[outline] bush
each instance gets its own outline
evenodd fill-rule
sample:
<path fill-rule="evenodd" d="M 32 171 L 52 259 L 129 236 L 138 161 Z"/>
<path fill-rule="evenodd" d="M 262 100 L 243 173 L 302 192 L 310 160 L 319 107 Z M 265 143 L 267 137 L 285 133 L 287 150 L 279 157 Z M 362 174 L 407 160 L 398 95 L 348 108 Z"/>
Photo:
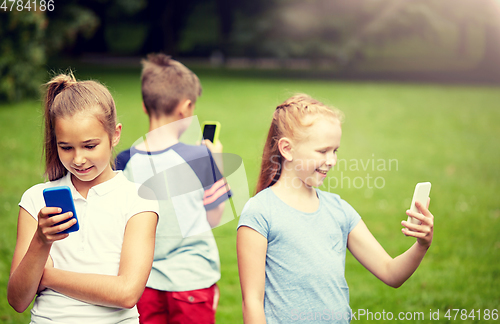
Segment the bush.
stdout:
<path fill-rule="evenodd" d="M 45 46 L 43 41 L 47 24 L 47 20 L 44 12 L 38 11 L 13 11 L 11 12 L 2 12 L 0 22 L 0 53 L 2 53 L 0 57 L 0 101 L 17 101 L 26 97 L 33 97 L 39 95 L 39 87 L 43 79 L 44 73 L 43 67 L 46 62 L 46 57 Z"/>

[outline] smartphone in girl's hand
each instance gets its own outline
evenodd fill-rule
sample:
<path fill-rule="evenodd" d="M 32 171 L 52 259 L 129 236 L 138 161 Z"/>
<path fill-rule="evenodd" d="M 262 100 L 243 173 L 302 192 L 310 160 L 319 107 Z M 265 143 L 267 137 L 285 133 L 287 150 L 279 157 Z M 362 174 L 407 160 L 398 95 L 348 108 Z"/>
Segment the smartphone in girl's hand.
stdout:
<path fill-rule="evenodd" d="M 410 211 L 418 213 L 420 213 L 418 209 L 415 204 L 417 200 L 419 202 L 424 206 L 426 206 L 429 196 L 431 187 L 431 183 L 429 182 L 424 182 L 422 183 L 417 183 L 412 200 L 410 208 Z M 410 223 L 419 225 L 421 222 L 418 220 L 410 216 L 408 216 L 408 220 L 406 220 Z"/>
<path fill-rule="evenodd" d="M 67 233 L 74 232 L 79 230 L 79 225 L 73 200 L 70 187 L 64 186 L 58 186 L 44 189 L 43 194 L 46 206 L 47 207 L 58 207 L 62 209 L 61 214 L 72 211 L 70 212 L 74 213 L 72 217 L 64 221 L 66 222 L 74 218 L 78 221 L 74 225 L 69 228 L 59 233 Z M 57 225 L 64 222 L 56 224 Z"/>

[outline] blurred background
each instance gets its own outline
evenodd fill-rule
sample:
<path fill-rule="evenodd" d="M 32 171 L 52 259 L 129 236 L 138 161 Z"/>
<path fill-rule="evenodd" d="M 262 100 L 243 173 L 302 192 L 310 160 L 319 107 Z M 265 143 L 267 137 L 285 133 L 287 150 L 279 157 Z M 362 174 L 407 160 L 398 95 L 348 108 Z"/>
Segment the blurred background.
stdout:
<path fill-rule="evenodd" d="M 214 0 L 67 0 L 63 1 L 46 1 L 45 11 L 26 7 L 11 6 L 14 2 L 4 1 L 0 11 L 0 100 L 16 100 L 34 93 L 46 73 L 47 64 L 70 58 L 88 62 L 125 63 L 127 58 L 142 56 L 150 52 L 164 52 L 176 57 L 210 64 L 214 67 L 312 71 L 329 77 L 374 79 L 400 79 L 479 82 L 500 82 L 500 1 L 496 0 Z"/>
<path fill-rule="evenodd" d="M 58 72 L 71 68 L 79 80 L 94 79 L 106 84 L 114 97 L 123 131 L 117 152 L 127 148 L 148 131 L 148 120 L 142 109 L 140 87 L 141 59 L 151 52 L 165 52 L 186 65 L 198 75 L 203 87 L 203 94 L 197 101 L 195 113 L 200 121 L 217 120 L 222 124 L 220 138 L 225 151 L 242 157 L 251 195 L 256 184 L 264 143 L 274 108 L 295 92 L 302 92 L 342 110 L 346 115 L 339 158 L 345 162 L 330 172 L 321 189 L 339 194 L 357 210 L 374 235 L 391 256 L 398 256 L 415 242 L 399 232 L 417 182 L 432 181 L 430 209 L 435 217 L 434 243 L 417 272 L 397 291 L 383 284 L 364 268 L 348 252 L 346 260 L 346 278 L 350 288 L 350 304 L 354 311 L 361 309 L 377 312 L 402 312 L 411 323 L 430 323 L 430 314 L 441 313 L 432 323 L 497 323 L 500 306 L 500 144 L 500 0 L 66 0 L 37 0 L 0 0 L 0 323 L 29 323 L 30 311 L 18 314 L 9 306 L 5 295 L 16 238 L 18 203 L 24 191 L 43 180 L 41 85 Z M 217 314 L 217 323 L 242 323 L 240 290 L 235 246 L 237 218 L 227 206 L 223 219 L 233 220 L 214 229 L 221 260 L 221 297 Z M 380 165 L 397 160 L 396 169 Z M 415 318 L 415 313 L 423 313 L 425 317 Z M 360 322 L 369 323 L 374 321 L 364 318 Z"/>

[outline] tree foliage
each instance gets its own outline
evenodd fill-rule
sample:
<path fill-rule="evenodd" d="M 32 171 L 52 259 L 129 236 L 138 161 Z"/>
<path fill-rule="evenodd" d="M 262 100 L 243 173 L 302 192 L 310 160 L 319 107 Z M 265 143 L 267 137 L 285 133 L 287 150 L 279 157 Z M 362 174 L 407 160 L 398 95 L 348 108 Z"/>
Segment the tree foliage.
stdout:
<path fill-rule="evenodd" d="M 500 70 L 500 26 L 500 0 L 231 0 L 66 0 L 57 2 L 53 11 L 0 11 L 0 100 L 15 100 L 39 94 L 37 90 L 44 78 L 44 65 L 49 57 L 54 57 L 61 53 L 76 55 L 87 52 L 111 53 L 115 55 L 143 55 L 147 53 L 163 51 L 172 55 L 195 56 L 208 56 L 217 52 L 221 57 L 234 56 L 252 57 L 303 58 L 333 62 L 345 69 L 352 69 L 361 60 L 371 53 L 393 47 L 404 48 L 409 43 L 442 56 L 444 52 L 463 60 L 470 59 L 472 51 L 479 69 L 490 72 L 493 65 Z"/>
<path fill-rule="evenodd" d="M 46 61 L 45 32 L 47 21 L 44 12 L 21 12 L 13 11 L 8 13 L 4 12 L 0 13 L 0 53 L 2 53 L 0 57 L 0 100 L 7 101 L 14 101 L 25 97 L 38 95 L 38 91 L 42 74 L 42 67 Z"/>
<path fill-rule="evenodd" d="M 135 10 L 142 1 L 94 0 L 89 1 L 79 0 L 67 0 L 62 2 L 58 1 L 54 6 L 52 11 L 48 10 L 29 10 L 17 11 L 15 7 L 12 11 L 0 10 L 0 54 L 0 101 L 15 101 L 25 98 L 38 96 L 40 85 L 47 77 L 45 67 L 48 57 L 58 55 L 62 50 L 72 47 L 80 37 L 85 39 L 92 37 L 101 20 L 89 6 L 93 2 L 103 5 L 103 2 L 113 2 L 123 11 Z"/>

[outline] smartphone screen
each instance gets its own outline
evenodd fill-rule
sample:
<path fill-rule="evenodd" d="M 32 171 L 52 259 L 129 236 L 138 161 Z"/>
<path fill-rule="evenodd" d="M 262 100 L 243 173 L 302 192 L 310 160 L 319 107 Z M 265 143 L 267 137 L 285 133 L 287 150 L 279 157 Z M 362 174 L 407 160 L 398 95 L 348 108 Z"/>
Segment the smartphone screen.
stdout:
<path fill-rule="evenodd" d="M 216 125 L 214 124 L 206 124 L 204 125 L 203 134 L 203 138 L 206 139 L 210 140 L 213 144 L 216 129 Z"/>

